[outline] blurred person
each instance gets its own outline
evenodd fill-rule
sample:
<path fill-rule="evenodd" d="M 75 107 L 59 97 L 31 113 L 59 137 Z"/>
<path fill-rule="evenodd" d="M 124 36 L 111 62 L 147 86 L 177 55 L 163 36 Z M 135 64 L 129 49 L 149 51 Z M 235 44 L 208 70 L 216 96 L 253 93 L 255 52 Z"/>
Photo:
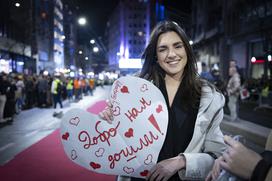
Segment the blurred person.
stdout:
<path fill-rule="evenodd" d="M 229 61 L 229 67 L 233 67 L 238 68 L 238 66 L 236 60 L 232 59 Z"/>
<path fill-rule="evenodd" d="M 16 108 L 16 113 L 19 113 L 21 111 L 24 104 L 24 89 L 25 85 L 24 84 L 23 77 L 22 75 L 18 75 L 17 78 L 16 85 L 17 89 L 16 93 L 17 91 Z"/>
<path fill-rule="evenodd" d="M 57 107 L 57 103 L 59 103 L 61 109 L 63 108 L 61 95 L 62 85 L 60 78 L 60 74 L 58 73 L 56 73 L 54 77 L 54 79 L 52 83 L 51 90 L 52 96 L 53 94 L 53 99 L 54 109 L 58 108 Z M 56 116 L 60 116 L 62 115 L 62 111 L 58 112 L 55 111 L 53 114 L 54 118 Z"/>
<path fill-rule="evenodd" d="M 230 111 L 230 120 L 233 121 L 238 121 L 238 107 L 237 109 L 238 100 L 240 92 L 241 87 L 240 76 L 237 71 L 236 67 L 230 67 L 229 70 L 229 75 L 230 77 L 227 85 L 228 101 L 228 107 Z"/>
<path fill-rule="evenodd" d="M 7 98 L 6 95 L 7 90 L 9 86 L 9 82 L 7 81 L 7 77 L 5 73 L 2 72 L 0 75 L 0 86 L 1 84 L 0 89 L 0 123 L 4 123 L 7 121 L 4 118 L 4 110 Z"/>
<path fill-rule="evenodd" d="M 78 101 L 80 98 L 80 83 L 79 78 L 75 78 L 73 83 L 74 87 L 75 100 Z"/>
<path fill-rule="evenodd" d="M 89 81 L 90 95 L 93 96 L 93 92 L 95 87 L 95 82 L 94 78 L 90 78 Z"/>
<path fill-rule="evenodd" d="M 48 74 L 48 76 L 46 77 L 48 84 L 48 88 L 46 93 L 47 97 L 46 103 L 47 105 L 47 107 L 51 107 L 53 104 L 53 102 L 52 97 L 53 99 L 51 92 L 52 85 L 53 79 L 52 75 Z"/>
<path fill-rule="evenodd" d="M 73 79 L 69 77 L 67 80 L 67 84 L 66 86 L 67 92 L 67 96 L 70 103 L 73 99 Z"/>
<path fill-rule="evenodd" d="M 48 86 L 48 82 L 45 76 L 40 75 L 38 79 L 37 87 L 38 91 L 38 106 L 40 107 L 44 107 L 46 106 L 47 94 Z"/>
<path fill-rule="evenodd" d="M 87 95 L 86 82 L 84 77 L 83 76 L 80 80 L 81 90 L 81 94 L 83 98 L 83 95 Z"/>
<path fill-rule="evenodd" d="M 183 30 L 177 23 L 170 21 L 163 21 L 158 23 L 153 30 L 148 44 L 142 56 L 144 63 L 139 77 L 149 80 L 160 89 L 167 103 L 169 117 L 166 137 L 163 145 L 160 151 L 157 164 L 150 170 L 146 178 L 148 180 L 169 180 L 173 181 L 180 180 L 204 180 L 212 167 L 215 159 L 220 156 L 225 148 L 222 133 L 219 126 L 223 118 L 224 96 L 216 90 L 214 86 L 207 81 L 199 78 L 197 74 L 195 58 L 187 36 Z M 111 109 L 112 105 L 108 101 L 108 106 L 99 115 L 111 124 L 113 118 Z M 136 181 L 144 179 L 119 176 L 118 180 L 129 180 Z"/>
<path fill-rule="evenodd" d="M 212 83 L 214 82 L 214 78 L 210 71 L 208 69 L 208 65 L 207 67 L 206 63 L 202 62 L 201 66 L 202 64 L 202 72 L 200 73 L 200 77 L 203 79 L 205 79 Z"/>
<path fill-rule="evenodd" d="M 14 78 L 10 76 L 8 76 L 8 86 L 6 90 L 6 101 L 4 111 L 4 118 L 5 120 L 10 122 L 13 121 L 13 117 L 15 113 L 15 93 L 17 89 L 16 84 L 16 82 Z"/>
<path fill-rule="evenodd" d="M 32 96 L 33 102 L 33 106 L 38 106 L 39 97 L 38 92 L 38 78 L 37 74 L 33 74 L 32 79 L 33 77 L 33 85 L 34 83 L 33 88 Z"/>
<path fill-rule="evenodd" d="M 27 77 L 26 75 L 25 88 L 26 97 L 25 102 L 25 108 L 28 109 L 32 108 L 32 107 L 34 103 L 34 97 L 33 99 L 34 93 L 34 82 L 32 76 L 28 75 Z"/>
<path fill-rule="evenodd" d="M 229 62 L 229 67 L 235 67 L 236 68 L 238 75 L 239 73 L 241 85 L 244 83 L 244 79 L 242 70 L 238 65 L 236 60 L 235 59 L 231 59 Z"/>
<path fill-rule="evenodd" d="M 223 169 L 242 179 L 254 181 L 272 181 L 272 150 L 266 150 L 261 155 L 252 150 L 247 148 L 241 143 L 228 136 L 225 136 L 224 139 L 225 142 L 228 146 L 227 150 L 216 160 L 212 170 L 206 179 L 206 181 L 221 179 L 219 178 L 224 176 L 222 174 L 222 169 Z M 272 143 L 271 137 L 267 143 L 271 145 Z M 270 136 L 271 136 L 271 131 Z"/>

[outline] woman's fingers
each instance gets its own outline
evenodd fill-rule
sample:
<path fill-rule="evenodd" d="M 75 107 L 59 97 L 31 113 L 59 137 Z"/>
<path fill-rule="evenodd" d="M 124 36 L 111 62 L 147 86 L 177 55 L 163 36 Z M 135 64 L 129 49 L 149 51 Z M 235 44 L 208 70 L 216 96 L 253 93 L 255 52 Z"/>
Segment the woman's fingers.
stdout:
<path fill-rule="evenodd" d="M 108 123 L 112 124 L 112 122 L 113 118 L 111 109 L 106 108 L 106 109 L 99 113 L 99 116 L 103 119 L 107 121 Z"/>
<path fill-rule="evenodd" d="M 113 106 L 110 100 L 106 100 L 107 106 L 110 108 L 114 107 Z"/>
<path fill-rule="evenodd" d="M 212 179 L 212 172 L 211 170 L 205 180 L 206 181 L 211 181 Z"/>

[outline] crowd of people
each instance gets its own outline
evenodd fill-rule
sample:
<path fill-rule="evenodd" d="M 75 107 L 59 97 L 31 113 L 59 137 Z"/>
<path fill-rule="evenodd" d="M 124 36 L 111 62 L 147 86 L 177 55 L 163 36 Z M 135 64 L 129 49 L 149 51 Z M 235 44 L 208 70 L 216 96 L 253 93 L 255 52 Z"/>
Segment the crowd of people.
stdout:
<path fill-rule="evenodd" d="M 42 75 L 44 74 L 36 75 L 26 75 L 13 73 L 7 74 L 1 71 L 0 76 L 0 123 L 12 122 L 15 114 L 19 114 L 21 110 L 30 109 L 34 107 L 47 108 L 52 106 L 56 108 L 58 102 L 62 108 L 62 100 L 68 99 L 70 102 L 75 101 L 79 101 L 85 95 L 93 95 L 93 92 L 96 86 L 96 82 L 94 78 L 90 78 L 78 77 L 77 78 L 67 77 L 60 73 L 56 73 L 53 75 Z"/>

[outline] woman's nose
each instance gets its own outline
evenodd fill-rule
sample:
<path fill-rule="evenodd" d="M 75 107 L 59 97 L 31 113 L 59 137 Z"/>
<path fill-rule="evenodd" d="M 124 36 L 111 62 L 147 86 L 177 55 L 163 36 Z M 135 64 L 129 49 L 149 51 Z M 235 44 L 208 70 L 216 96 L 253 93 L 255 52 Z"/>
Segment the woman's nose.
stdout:
<path fill-rule="evenodd" d="M 170 48 L 169 51 L 168 56 L 169 58 L 174 57 L 176 57 L 176 53 L 174 49 L 172 48 Z"/>

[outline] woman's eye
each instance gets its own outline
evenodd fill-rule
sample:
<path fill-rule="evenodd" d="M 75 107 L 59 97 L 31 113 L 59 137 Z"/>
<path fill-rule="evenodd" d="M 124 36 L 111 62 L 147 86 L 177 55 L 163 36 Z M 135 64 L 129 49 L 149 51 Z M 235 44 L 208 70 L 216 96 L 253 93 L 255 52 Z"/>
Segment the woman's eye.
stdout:
<path fill-rule="evenodd" d="M 182 45 L 177 45 L 176 48 L 182 48 L 184 46 Z"/>
<path fill-rule="evenodd" d="M 158 50 L 159 52 L 163 52 L 167 49 L 160 49 Z"/>

